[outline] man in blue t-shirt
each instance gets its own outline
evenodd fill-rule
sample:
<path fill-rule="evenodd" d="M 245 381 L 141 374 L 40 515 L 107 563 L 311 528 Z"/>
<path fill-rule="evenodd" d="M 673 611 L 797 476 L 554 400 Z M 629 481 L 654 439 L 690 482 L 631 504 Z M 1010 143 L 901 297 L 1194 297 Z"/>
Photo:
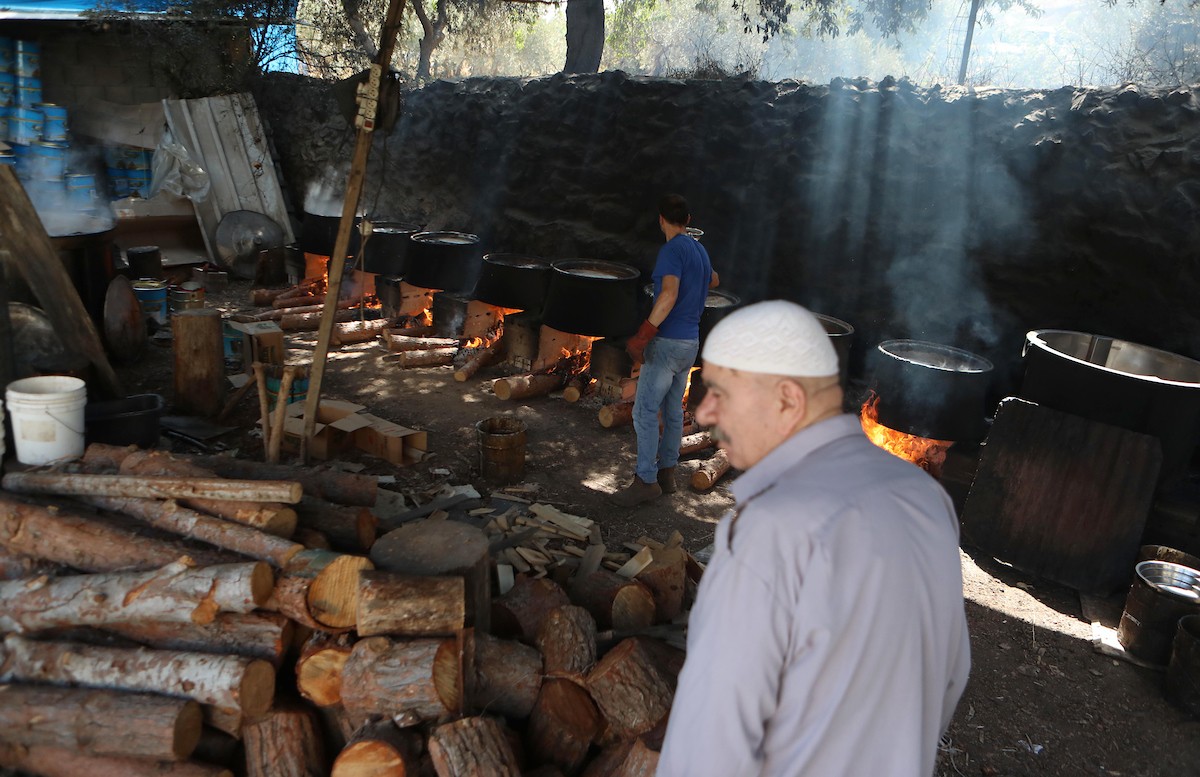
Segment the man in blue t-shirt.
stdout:
<path fill-rule="evenodd" d="M 619 506 L 632 507 L 676 490 L 675 476 L 683 425 L 683 397 L 689 373 L 694 365 L 699 345 L 699 324 L 709 289 L 718 285 L 719 279 L 703 246 L 685 232 L 691 217 L 687 202 L 681 195 L 670 194 L 659 201 L 659 224 L 667 242 L 658 253 L 653 275 L 655 301 L 652 310 L 635 335 L 628 340 L 626 348 L 635 364 L 641 363 L 633 414 L 637 443 L 637 469 L 631 484 L 610 497 Z M 662 416 L 662 434 L 658 431 L 660 411 Z"/>

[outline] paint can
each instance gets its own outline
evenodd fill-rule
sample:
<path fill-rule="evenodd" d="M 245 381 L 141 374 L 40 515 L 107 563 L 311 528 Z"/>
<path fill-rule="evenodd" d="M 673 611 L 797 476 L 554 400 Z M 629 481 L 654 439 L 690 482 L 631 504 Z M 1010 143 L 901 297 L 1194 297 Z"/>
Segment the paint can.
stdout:
<path fill-rule="evenodd" d="M 42 140 L 50 142 L 64 142 L 68 141 L 67 128 L 67 111 L 65 107 L 50 103 L 41 103 L 36 106 L 43 116 Z"/>
<path fill-rule="evenodd" d="M 165 326 L 167 322 L 167 285 L 165 281 L 147 278 L 143 278 L 132 282 L 134 292 L 142 307 L 144 320 L 153 320 L 158 326 Z"/>
<path fill-rule="evenodd" d="M 149 198 L 149 188 L 151 180 L 151 175 L 149 170 L 129 169 L 125 171 L 126 173 L 126 179 L 129 191 L 128 196 L 139 196 L 143 198 Z"/>
<path fill-rule="evenodd" d="M 169 291 L 169 302 L 170 312 L 174 314 L 185 310 L 203 308 L 205 304 L 205 290 L 201 284 L 195 281 L 188 281 L 176 286 L 171 287 Z"/>
<path fill-rule="evenodd" d="M 18 77 L 23 77 L 40 79 L 40 45 L 31 41 L 15 40 L 14 47 L 15 71 Z"/>
<path fill-rule="evenodd" d="M 16 78 L 15 73 L 0 71 L 0 106 L 5 108 L 13 106 L 15 103 Z"/>
<path fill-rule="evenodd" d="M 38 104 L 43 102 L 41 79 L 22 76 L 18 74 L 16 78 L 15 105 L 32 109 Z"/>
<path fill-rule="evenodd" d="M 15 42 L 12 38 L 0 36 L 0 72 L 7 73 L 12 73 L 15 68 Z"/>
<path fill-rule="evenodd" d="M 29 149 L 33 174 L 33 180 L 59 182 L 63 181 L 65 174 L 68 147 L 64 144 L 40 141 L 31 144 Z"/>
<path fill-rule="evenodd" d="M 96 192 L 95 187 L 95 176 L 90 174 L 67 174 L 65 180 L 68 206 L 74 210 L 79 211 L 91 210 L 95 205 Z"/>
<path fill-rule="evenodd" d="M 268 404 L 268 410 L 273 412 L 277 402 L 282 383 L 283 367 L 279 365 L 264 365 L 264 374 Z M 299 366 L 296 371 L 287 395 L 285 404 L 302 403 L 306 401 L 309 382 L 308 369 L 304 366 Z"/>
<path fill-rule="evenodd" d="M 19 106 L 11 109 L 9 124 L 9 136 L 11 143 L 19 145 L 29 145 L 38 141 L 42 128 L 40 112 L 30 108 Z"/>
<path fill-rule="evenodd" d="M 122 199 L 128 197 L 130 193 L 128 178 L 125 170 L 111 167 L 107 167 L 106 174 L 110 196 L 114 199 Z"/>

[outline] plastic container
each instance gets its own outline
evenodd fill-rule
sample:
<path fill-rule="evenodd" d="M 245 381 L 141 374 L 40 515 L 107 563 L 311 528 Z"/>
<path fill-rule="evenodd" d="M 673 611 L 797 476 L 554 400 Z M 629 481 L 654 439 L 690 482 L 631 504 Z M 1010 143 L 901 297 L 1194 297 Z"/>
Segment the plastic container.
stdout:
<path fill-rule="evenodd" d="M 87 398 L 85 381 L 77 378 L 62 376 L 41 376 L 22 379 L 8 384 L 4 399 L 12 424 L 14 446 L 18 462 L 29 465 L 40 465 L 79 458 L 84 453 L 84 409 Z"/>
<path fill-rule="evenodd" d="M 88 403 L 85 408 L 86 443 L 90 444 L 95 442 L 122 446 L 131 444 L 146 448 L 154 447 L 158 444 L 160 418 L 164 409 L 164 398 L 157 394 L 139 394 L 118 400 Z"/>
<path fill-rule="evenodd" d="M 493 417 L 476 423 L 480 449 L 480 467 L 482 476 L 486 479 L 501 483 L 514 483 L 523 479 L 526 454 L 526 425 L 522 420 L 509 417 Z"/>

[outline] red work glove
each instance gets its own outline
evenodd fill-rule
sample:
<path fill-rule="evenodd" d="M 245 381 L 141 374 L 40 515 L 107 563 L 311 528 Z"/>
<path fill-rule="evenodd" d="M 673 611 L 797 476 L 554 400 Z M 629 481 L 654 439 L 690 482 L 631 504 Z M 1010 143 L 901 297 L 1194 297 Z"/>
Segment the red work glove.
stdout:
<path fill-rule="evenodd" d="M 644 362 L 644 351 L 649 342 L 657 334 L 658 328 L 648 320 L 643 321 L 636 334 L 628 339 L 626 345 L 626 351 L 636 365 Z"/>

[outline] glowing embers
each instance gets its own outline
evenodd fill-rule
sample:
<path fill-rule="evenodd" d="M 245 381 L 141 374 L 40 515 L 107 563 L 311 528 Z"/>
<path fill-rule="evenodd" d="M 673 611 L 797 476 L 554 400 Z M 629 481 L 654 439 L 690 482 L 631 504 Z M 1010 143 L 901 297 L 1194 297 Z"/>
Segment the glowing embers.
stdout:
<path fill-rule="evenodd" d="M 878 422 L 877 408 L 879 397 L 873 393 L 868 396 L 861 409 L 860 420 L 865 433 L 872 443 L 894 455 L 918 466 L 935 477 L 940 477 L 946 459 L 947 453 L 953 442 L 926 438 L 891 429 Z"/>

